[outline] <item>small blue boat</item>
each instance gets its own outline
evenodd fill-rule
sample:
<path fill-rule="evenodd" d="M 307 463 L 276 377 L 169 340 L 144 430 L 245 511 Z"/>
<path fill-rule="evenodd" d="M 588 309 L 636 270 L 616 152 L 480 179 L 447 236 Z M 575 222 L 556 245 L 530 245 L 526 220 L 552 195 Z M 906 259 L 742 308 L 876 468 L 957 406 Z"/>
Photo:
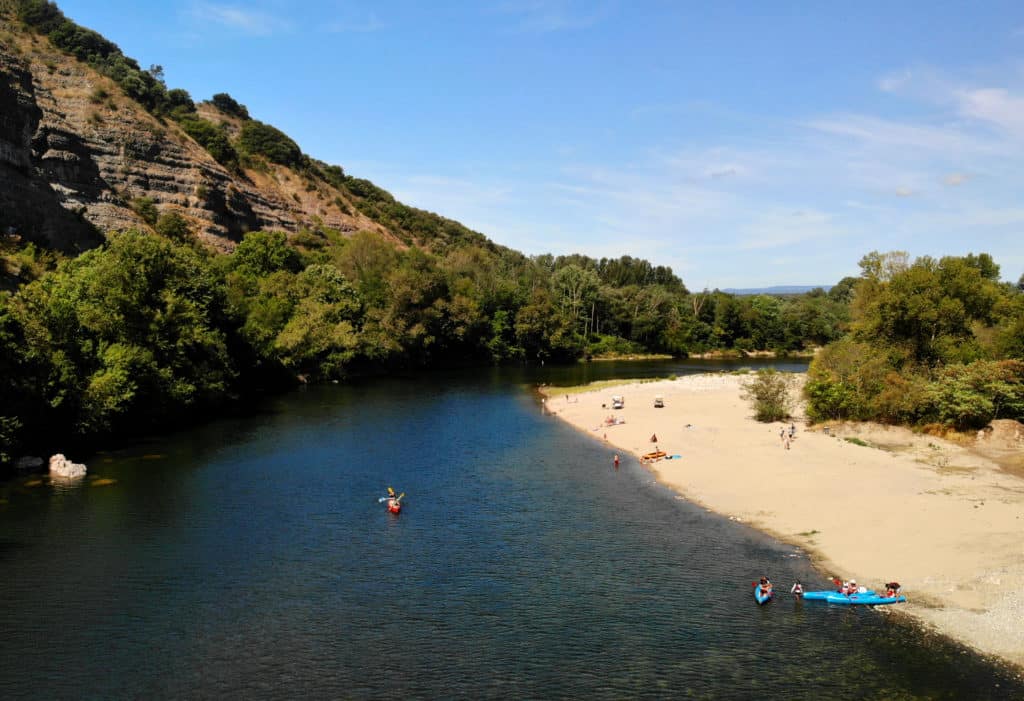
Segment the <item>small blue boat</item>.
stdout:
<path fill-rule="evenodd" d="M 905 602 L 907 597 L 901 595 L 892 597 L 882 596 L 871 590 L 850 594 L 843 594 L 837 591 L 827 591 L 805 592 L 803 599 L 823 600 L 829 603 L 839 605 L 886 605 Z"/>
<path fill-rule="evenodd" d="M 767 593 L 762 593 L 759 583 L 754 583 L 753 587 L 754 599 L 760 606 L 772 600 L 774 593 L 774 589 L 769 589 Z"/>
<path fill-rule="evenodd" d="M 898 603 L 906 601 L 906 597 L 901 595 L 891 597 L 881 596 L 873 592 L 861 594 L 861 593 L 846 595 L 837 592 L 825 599 L 828 603 L 842 605 L 885 605 Z"/>
<path fill-rule="evenodd" d="M 847 596 L 836 590 L 823 590 L 821 591 L 812 591 L 804 592 L 801 598 L 808 600 L 828 600 L 829 597 L 834 595 L 839 596 Z M 866 590 L 863 593 L 859 592 L 857 594 L 872 595 L 876 593 L 872 590 Z"/>

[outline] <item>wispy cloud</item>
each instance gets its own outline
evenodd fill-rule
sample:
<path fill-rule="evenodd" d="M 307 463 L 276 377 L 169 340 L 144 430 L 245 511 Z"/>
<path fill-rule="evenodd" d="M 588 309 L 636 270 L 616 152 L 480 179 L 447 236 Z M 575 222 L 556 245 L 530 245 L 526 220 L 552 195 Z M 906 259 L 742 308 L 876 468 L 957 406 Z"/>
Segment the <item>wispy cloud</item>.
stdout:
<path fill-rule="evenodd" d="M 807 121 L 805 125 L 811 129 L 837 136 L 849 137 L 864 143 L 888 147 L 910 148 L 930 152 L 996 152 L 1001 148 L 997 142 L 967 132 L 955 125 L 937 126 L 894 121 L 870 115 L 842 114 Z"/>
<path fill-rule="evenodd" d="M 1024 96 L 1012 93 L 1008 89 L 998 88 L 982 88 L 970 90 L 961 90 L 956 93 L 962 115 L 990 124 L 1016 140 L 1024 142 Z"/>
<path fill-rule="evenodd" d="M 610 16 L 615 6 L 613 0 L 594 1 L 580 0 L 508 0 L 495 7 L 496 11 L 514 18 L 515 28 L 521 31 L 540 34 L 568 30 L 582 29 L 597 24 Z"/>
<path fill-rule="evenodd" d="M 859 112 L 808 114 L 776 119 L 768 130 L 744 129 L 740 140 L 725 130 L 684 143 L 644 143 L 614 159 L 595 158 L 590 144 L 565 143 L 555 152 L 561 166 L 553 168 L 547 151 L 542 169 L 534 172 L 526 161 L 516 171 L 534 174 L 520 179 L 508 169 L 490 177 L 478 167 L 456 174 L 412 175 L 395 165 L 389 182 L 398 198 L 437 210 L 527 254 L 584 252 L 593 256 L 639 255 L 657 264 L 670 265 L 691 286 L 744 287 L 756 284 L 827 284 L 857 273 L 856 261 L 870 250 L 906 249 L 914 255 L 963 255 L 967 249 L 990 252 L 1013 280 L 1024 266 L 1024 250 L 1012 243 L 1024 224 L 1024 211 L 1015 205 L 1024 186 L 1019 164 L 1024 154 L 1024 74 L 1006 73 L 973 82 L 923 67 L 891 74 L 877 83 L 879 101 Z M 651 111 L 650 119 L 672 119 Z M 966 186 L 975 179 L 986 187 Z"/>
<path fill-rule="evenodd" d="M 197 3 L 191 6 L 189 12 L 193 19 L 205 24 L 211 23 L 252 36 L 267 36 L 288 27 L 287 22 L 268 13 L 244 6 L 212 3 Z"/>

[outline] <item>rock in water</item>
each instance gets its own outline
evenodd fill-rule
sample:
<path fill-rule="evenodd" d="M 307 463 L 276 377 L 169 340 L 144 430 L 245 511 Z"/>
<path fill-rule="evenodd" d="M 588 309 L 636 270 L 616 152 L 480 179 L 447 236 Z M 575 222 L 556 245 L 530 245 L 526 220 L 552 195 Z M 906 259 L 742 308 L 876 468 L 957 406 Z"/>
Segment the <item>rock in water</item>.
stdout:
<path fill-rule="evenodd" d="M 22 456 L 17 459 L 14 465 L 16 470 L 23 471 L 34 470 L 42 466 L 44 460 L 40 457 L 34 456 Z"/>
<path fill-rule="evenodd" d="M 85 465 L 74 463 L 65 458 L 64 454 L 56 454 L 51 457 L 49 461 L 49 471 L 51 476 L 67 479 L 79 479 L 86 475 L 87 469 Z"/>

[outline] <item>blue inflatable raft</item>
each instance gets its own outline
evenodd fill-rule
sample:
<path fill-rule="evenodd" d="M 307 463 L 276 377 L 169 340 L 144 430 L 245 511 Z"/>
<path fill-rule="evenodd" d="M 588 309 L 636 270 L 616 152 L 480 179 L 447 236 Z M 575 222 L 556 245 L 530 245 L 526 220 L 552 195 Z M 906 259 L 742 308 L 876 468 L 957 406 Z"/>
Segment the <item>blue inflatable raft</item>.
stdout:
<path fill-rule="evenodd" d="M 885 605 L 906 602 L 906 597 L 901 595 L 890 597 L 882 596 L 871 590 L 846 595 L 834 590 L 823 591 L 805 592 L 803 598 L 811 600 L 823 600 L 831 604 L 844 605 Z"/>
<path fill-rule="evenodd" d="M 774 589 L 769 590 L 767 594 L 762 593 L 759 583 L 754 583 L 754 588 L 753 592 L 755 601 L 760 605 L 762 605 L 772 600 L 774 593 Z"/>
<path fill-rule="evenodd" d="M 809 600 L 827 600 L 829 597 L 834 595 L 839 596 L 846 596 L 835 590 L 823 590 L 821 591 L 812 591 L 804 592 L 802 598 Z M 867 595 L 873 595 L 876 593 L 872 590 L 867 590 L 862 594 Z M 859 596 L 862 593 L 858 593 Z"/>

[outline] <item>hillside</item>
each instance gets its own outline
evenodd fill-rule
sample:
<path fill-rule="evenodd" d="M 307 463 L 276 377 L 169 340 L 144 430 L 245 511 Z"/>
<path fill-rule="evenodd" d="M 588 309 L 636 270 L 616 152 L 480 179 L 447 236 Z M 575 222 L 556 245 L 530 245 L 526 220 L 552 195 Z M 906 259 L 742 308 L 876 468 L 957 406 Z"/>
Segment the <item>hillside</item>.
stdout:
<path fill-rule="evenodd" d="M 70 254 L 97 246 L 108 231 L 151 227 L 160 215 L 178 214 L 192 234 L 221 251 L 230 251 L 247 231 L 281 230 L 291 234 L 328 229 L 345 234 L 361 230 L 374 231 L 402 246 L 438 247 L 455 238 L 483 242 L 484 237 L 442 217 L 402 205 L 371 183 L 346 176 L 340 167 L 326 165 L 306 156 L 285 135 L 248 117 L 246 110 L 229 98 L 225 104 L 241 108 L 234 115 L 209 102 L 195 104 L 184 90 L 168 90 L 156 71 L 142 71 L 110 41 L 73 23 L 49 2 L 0 1 L 0 233 Z M 294 159 L 281 159 L 262 144 L 266 153 L 240 150 L 240 142 L 246 133 L 267 134 L 294 147 Z M 125 91 L 140 77 L 143 85 L 133 96 Z M 227 142 L 230 158 L 216 149 Z"/>

